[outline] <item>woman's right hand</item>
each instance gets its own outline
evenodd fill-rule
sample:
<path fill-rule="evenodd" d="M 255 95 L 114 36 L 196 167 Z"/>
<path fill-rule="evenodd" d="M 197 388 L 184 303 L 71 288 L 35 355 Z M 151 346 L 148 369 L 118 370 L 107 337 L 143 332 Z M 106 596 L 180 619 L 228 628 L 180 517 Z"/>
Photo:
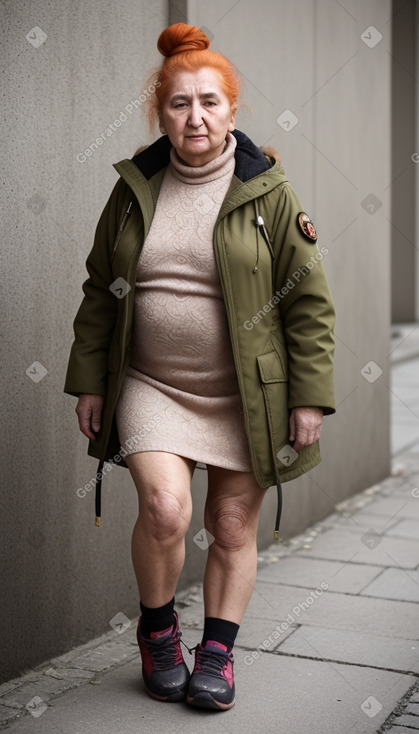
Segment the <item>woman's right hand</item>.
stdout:
<path fill-rule="evenodd" d="M 96 435 L 100 429 L 102 412 L 104 399 L 102 396 L 90 394 L 82 394 L 80 396 L 75 410 L 78 417 L 80 431 L 88 438 L 91 440 L 96 440 Z"/>

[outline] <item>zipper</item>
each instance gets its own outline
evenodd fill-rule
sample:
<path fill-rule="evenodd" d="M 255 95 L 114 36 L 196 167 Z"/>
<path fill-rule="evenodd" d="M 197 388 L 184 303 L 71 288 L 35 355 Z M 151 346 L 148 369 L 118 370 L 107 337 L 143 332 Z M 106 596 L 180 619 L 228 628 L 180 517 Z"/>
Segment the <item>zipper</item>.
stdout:
<path fill-rule="evenodd" d="M 260 233 L 264 240 L 269 250 L 272 261 L 272 294 L 275 290 L 275 279 L 274 270 L 275 256 L 272 245 L 272 242 L 265 225 L 264 219 L 259 212 L 258 200 L 256 198 L 254 201 L 255 213 L 256 217 L 254 222 L 257 229 L 256 238 L 256 260 L 255 265 L 252 271 L 254 275 L 257 273 L 259 260 L 259 242 L 258 233 Z"/>
<path fill-rule="evenodd" d="M 111 259 L 113 259 L 120 240 L 121 236 L 126 224 L 128 218 L 131 212 L 133 202 L 132 199 L 129 203 L 128 207 L 124 214 L 120 224 L 117 236 L 115 240 L 111 255 Z"/>
<path fill-rule="evenodd" d="M 133 201 L 130 201 L 129 205 L 125 213 L 120 226 L 120 232 L 122 233 L 123 230 L 125 226 L 126 221 L 131 211 Z"/>
<path fill-rule="evenodd" d="M 274 260 L 275 258 L 272 246 L 263 218 L 260 214 L 258 214 L 256 223 L 258 228 L 262 235 L 267 245 L 271 255 L 272 259 Z"/>
<path fill-rule="evenodd" d="M 271 240 L 267 231 L 264 220 L 259 211 L 258 199 L 256 198 L 254 201 L 255 213 L 256 217 L 254 222 L 258 232 L 260 233 L 264 240 L 269 250 L 272 259 L 274 262 L 275 258 Z M 256 273 L 258 269 L 259 255 L 259 244 L 258 235 L 256 235 L 257 243 L 257 247 L 256 262 L 252 273 Z"/>

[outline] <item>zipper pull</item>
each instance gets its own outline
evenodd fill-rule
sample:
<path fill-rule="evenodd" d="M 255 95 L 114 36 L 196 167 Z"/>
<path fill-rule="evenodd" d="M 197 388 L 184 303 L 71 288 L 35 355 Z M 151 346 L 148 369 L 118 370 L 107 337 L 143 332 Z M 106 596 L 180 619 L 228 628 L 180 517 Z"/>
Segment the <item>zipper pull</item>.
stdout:
<path fill-rule="evenodd" d="M 130 201 L 129 205 L 125 213 L 120 226 L 120 232 L 122 232 L 125 226 L 126 222 L 127 219 L 130 214 L 132 206 L 133 201 Z"/>
<path fill-rule="evenodd" d="M 257 220 L 257 225 L 261 234 L 263 237 L 267 245 L 269 250 L 273 260 L 275 258 L 271 243 L 264 221 L 263 217 L 259 214 L 258 213 Z"/>

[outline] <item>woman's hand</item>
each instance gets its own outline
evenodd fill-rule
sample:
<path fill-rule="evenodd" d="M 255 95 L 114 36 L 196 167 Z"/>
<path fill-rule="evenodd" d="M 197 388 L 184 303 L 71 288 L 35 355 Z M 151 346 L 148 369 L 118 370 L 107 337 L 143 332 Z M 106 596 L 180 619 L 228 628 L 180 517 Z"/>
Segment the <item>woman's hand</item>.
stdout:
<path fill-rule="evenodd" d="M 102 411 L 104 399 L 102 396 L 90 394 L 82 394 L 80 396 L 75 410 L 77 414 L 79 423 L 79 428 L 84 435 L 91 440 L 95 440 L 96 436 L 100 429 Z"/>
<path fill-rule="evenodd" d="M 323 417 L 323 413 L 322 409 L 315 407 L 297 407 L 292 409 L 289 420 L 290 430 L 289 441 L 293 442 L 292 447 L 297 453 L 302 449 L 311 445 L 319 439 L 320 435 Z"/>

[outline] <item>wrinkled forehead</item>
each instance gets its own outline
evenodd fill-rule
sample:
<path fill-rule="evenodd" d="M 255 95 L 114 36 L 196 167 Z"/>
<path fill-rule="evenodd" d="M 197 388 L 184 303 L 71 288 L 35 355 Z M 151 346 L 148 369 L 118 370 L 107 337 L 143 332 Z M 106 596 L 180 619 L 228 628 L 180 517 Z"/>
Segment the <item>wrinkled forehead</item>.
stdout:
<path fill-rule="evenodd" d="M 204 67 L 196 71 L 177 71 L 173 76 L 168 89 L 168 97 L 170 98 L 175 95 L 180 94 L 189 97 L 196 97 L 207 96 L 211 94 L 217 95 L 221 99 L 227 99 L 223 89 L 222 77 L 216 70 L 206 67 Z"/>

